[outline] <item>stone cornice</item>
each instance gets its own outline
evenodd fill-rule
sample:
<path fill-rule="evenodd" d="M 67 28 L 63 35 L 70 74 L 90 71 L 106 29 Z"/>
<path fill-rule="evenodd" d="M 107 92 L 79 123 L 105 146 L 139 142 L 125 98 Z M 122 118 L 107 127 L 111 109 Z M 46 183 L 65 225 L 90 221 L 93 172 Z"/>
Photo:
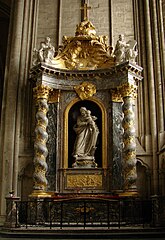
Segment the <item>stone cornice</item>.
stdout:
<path fill-rule="evenodd" d="M 130 62 L 126 62 L 111 68 L 107 69 L 86 70 L 73 70 L 57 69 L 50 65 L 45 63 L 41 63 L 31 69 L 30 74 L 31 79 L 33 82 L 37 82 L 37 79 L 43 77 L 41 76 L 45 76 L 59 80 L 82 80 L 84 81 L 88 79 L 89 80 L 94 81 L 98 80 L 107 79 L 114 81 L 117 79 L 122 78 L 126 75 L 131 75 L 134 80 L 137 81 L 143 80 L 142 79 L 141 73 L 143 68 L 139 66 Z"/>

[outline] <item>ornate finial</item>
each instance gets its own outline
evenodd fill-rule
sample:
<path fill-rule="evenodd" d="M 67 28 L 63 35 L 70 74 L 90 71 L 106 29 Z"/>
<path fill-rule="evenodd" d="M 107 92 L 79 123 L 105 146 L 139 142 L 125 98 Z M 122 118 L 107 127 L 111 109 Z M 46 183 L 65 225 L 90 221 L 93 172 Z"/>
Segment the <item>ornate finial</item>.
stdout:
<path fill-rule="evenodd" d="M 83 10 L 83 21 L 87 21 L 88 19 L 88 10 L 92 8 L 86 4 L 88 3 L 84 3 L 83 7 L 79 8 L 82 10 Z"/>

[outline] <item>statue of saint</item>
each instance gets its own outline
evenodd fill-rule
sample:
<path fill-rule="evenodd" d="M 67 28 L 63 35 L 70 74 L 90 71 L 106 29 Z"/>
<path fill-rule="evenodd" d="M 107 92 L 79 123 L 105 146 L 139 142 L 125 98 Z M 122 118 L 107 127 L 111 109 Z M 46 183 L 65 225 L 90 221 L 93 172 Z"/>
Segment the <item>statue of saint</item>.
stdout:
<path fill-rule="evenodd" d="M 97 118 L 97 117 L 91 115 L 91 111 L 86 109 L 85 107 L 81 107 L 80 110 L 80 116 L 78 116 L 76 125 L 73 128 L 77 135 L 76 138 L 73 151 L 73 156 L 76 160 L 72 167 L 76 167 L 81 165 L 81 167 L 95 167 L 98 165 L 95 163 L 94 154 L 96 149 L 96 145 L 97 139 L 99 132 L 99 130 L 95 122 Z"/>

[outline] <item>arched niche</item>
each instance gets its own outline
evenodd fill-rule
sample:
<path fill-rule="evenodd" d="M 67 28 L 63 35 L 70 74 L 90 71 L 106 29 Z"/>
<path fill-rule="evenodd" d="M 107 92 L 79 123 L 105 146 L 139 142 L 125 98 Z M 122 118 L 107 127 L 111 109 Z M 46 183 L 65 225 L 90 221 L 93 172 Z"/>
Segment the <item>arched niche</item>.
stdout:
<path fill-rule="evenodd" d="M 87 100 L 81 100 L 77 98 L 69 104 L 66 109 L 64 115 L 65 122 L 64 131 L 64 168 L 72 168 L 72 165 L 74 161 L 74 159 L 72 155 L 73 151 L 74 143 L 76 138 L 76 134 L 73 129 L 73 128 L 76 123 L 78 115 L 80 115 L 80 109 L 81 107 L 85 107 L 89 110 L 91 111 L 91 115 L 97 117 L 96 123 L 99 129 L 99 135 L 97 141 L 96 147 L 97 147 L 95 154 L 95 161 L 98 165 L 98 168 L 106 168 L 107 166 L 107 141 L 105 136 L 107 133 L 107 116 L 105 108 L 101 101 L 96 98 L 91 98 Z"/>

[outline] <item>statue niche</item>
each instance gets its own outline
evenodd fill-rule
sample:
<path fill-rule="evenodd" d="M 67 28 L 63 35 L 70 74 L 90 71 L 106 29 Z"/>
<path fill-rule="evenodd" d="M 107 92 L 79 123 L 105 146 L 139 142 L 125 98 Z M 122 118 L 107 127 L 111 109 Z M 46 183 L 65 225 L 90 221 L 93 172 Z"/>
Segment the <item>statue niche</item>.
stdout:
<path fill-rule="evenodd" d="M 88 100 L 80 101 L 73 105 L 69 112 L 68 129 L 68 157 L 69 161 L 68 166 L 74 168 L 93 168 L 102 167 L 101 139 L 102 125 L 101 115 L 101 111 L 97 104 Z"/>

